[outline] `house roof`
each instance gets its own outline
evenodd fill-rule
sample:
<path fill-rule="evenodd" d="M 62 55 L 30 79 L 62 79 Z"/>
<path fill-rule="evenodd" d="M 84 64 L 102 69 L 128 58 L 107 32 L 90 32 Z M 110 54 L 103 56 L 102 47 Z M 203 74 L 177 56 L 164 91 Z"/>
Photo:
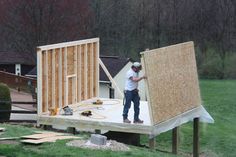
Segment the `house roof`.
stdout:
<path fill-rule="evenodd" d="M 37 67 L 36 65 L 33 69 L 26 74 L 28 76 L 37 76 Z"/>
<path fill-rule="evenodd" d="M 100 56 L 100 58 L 110 73 L 113 78 L 117 75 L 124 66 L 130 61 L 132 61 L 128 58 L 122 58 L 115 56 Z M 109 79 L 102 68 L 101 67 L 100 65 L 100 81 L 109 81 Z M 32 75 L 30 76 L 37 75 L 37 71 L 36 67 L 32 69 L 27 75 Z"/>
<path fill-rule="evenodd" d="M 0 52 L 0 64 L 19 64 L 30 65 L 34 65 L 34 63 L 29 59 L 30 58 L 26 56 L 25 53 L 21 53 L 12 51 L 5 52 L 7 51 L 2 51 L 4 52 Z"/>
<path fill-rule="evenodd" d="M 100 58 L 106 67 L 113 78 L 117 75 L 126 64 L 130 61 L 132 60 L 129 58 L 123 58 L 116 56 L 100 56 Z M 109 81 L 109 79 L 102 68 L 101 67 L 100 65 L 100 81 Z"/>

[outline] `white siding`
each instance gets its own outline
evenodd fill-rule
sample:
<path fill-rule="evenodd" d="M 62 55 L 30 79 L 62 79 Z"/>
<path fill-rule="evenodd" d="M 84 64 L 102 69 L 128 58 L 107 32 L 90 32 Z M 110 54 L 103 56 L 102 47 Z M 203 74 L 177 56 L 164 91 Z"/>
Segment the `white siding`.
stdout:
<path fill-rule="evenodd" d="M 109 98 L 109 91 L 108 84 L 99 82 L 99 97 L 102 98 Z"/>

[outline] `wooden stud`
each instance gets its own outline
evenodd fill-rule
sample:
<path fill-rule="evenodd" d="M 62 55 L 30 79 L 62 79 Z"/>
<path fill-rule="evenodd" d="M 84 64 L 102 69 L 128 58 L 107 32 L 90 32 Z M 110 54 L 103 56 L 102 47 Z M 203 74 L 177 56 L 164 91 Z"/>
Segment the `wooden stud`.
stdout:
<path fill-rule="evenodd" d="M 194 118 L 193 127 L 193 157 L 199 157 L 199 118 Z"/>
<path fill-rule="evenodd" d="M 68 104 L 68 93 L 67 78 L 67 47 L 65 47 L 64 54 L 64 106 L 67 106 Z"/>
<path fill-rule="evenodd" d="M 87 44 L 85 44 L 84 59 L 84 99 L 88 99 L 87 91 L 88 91 L 87 87 L 88 79 L 87 81 L 88 77 L 88 73 L 87 75 L 88 70 L 88 66 L 87 61 L 88 51 L 87 53 L 88 49 L 87 46 L 88 48 Z"/>
<path fill-rule="evenodd" d="M 78 64 L 77 62 L 78 66 L 77 81 L 78 81 L 77 86 L 78 93 L 77 91 L 78 94 L 78 97 L 77 102 L 80 102 L 81 100 L 81 89 L 82 91 L 81 84 L 81 75 L 82 77 L 81 72 L 81 45 L 79 45 L 78 52 L 77 58 L 78 56 L 77 60 Z"/>
<path fill-rule="evenodd" d="M 91 52 L 90 57 L 90 96 L 91 98 L 94 97 L 93 88 L 93 80 L 94 76 L 93 78 L 94 73 L 93 66 L 94 62 L 93 61 L 93 52 L 94 54 L 93 49 L 93 43 L 91 43 L 91 47 L 90 54 Z"/>
<path fill-rule="evenodd" d="M 81 60 L 80 58 L 81 64 L 80 64 L 81 66 L 80 70 L 81 68 L 81 74 L 80 72 L 81 76 L 80 79 L 81 77 L 81 89 L 80 87 L 81 91 L 81 100 L 84 100 L 85 98 L 85 80 L 84 82 L 85 78 L 85 75 L 84 77 L 85 72 L 83 71 L 85 71 L 85 67 L 83 66 L 85 66 L 84 62 L 86 62 L 84 60 L 85 56 L 84 58 L 85 54 L 85 44 L 83 45 L 81 45 Z"/>
<path fill-rule="evenodd" d="M 49 105 L 48 102 L 49 104 L 49 98 L 48 100 L 49 95 L 49 91 L 48 86 L 49 88 L 48 77 L 48 50 L 46 50 L 46 64 L 45 68 L 46 66 L 45 72 L 46 70 L 46 106 L 45 110 L 47 113 Z"/>
<path fill-rule="evenodd" d="M 42 108 L 43 106 L 42 99 L 43 99 L 42 96 L 43 91 L 42 90 L 42 66 L 43 66 L 42 59 L 43 59 L 42 57 L 42 53 L 41 49 L 37 49 L 37 75 L 38 73 L 37 78 L 37 90 L 38 88 L 37 97 L 37 111 L 39 116 L 42 112 Z"/>
<path fill-rule="evenodd" d="M 78 72 L 77 74 L 78 70 L 78 66 L 77 62 L 78 58 L 77 55 L 78 57 L 78 46 L 74 46 L 74 72 L 76 76 L 74 82 L 75 85 L 73 87 L 74 91 L 75 89 L 74 94 L 75 92 L 74 99 L 74 103 L 77 103 L 78 96 L 77 98 L 78 94 L 77 93 L 78 89 L 77 91 L 78 86 L 77 88 L 78 81 L 77 83 L 78 77 L 77 79 L 78 75 Z"/>
<path fill-rule="evenodd" d="M 99 77 L 100 79 L 99 74 L 99 55 L 100 43 L 98 42 L 95 43 L 97 44 L 96 51 L 96 56 L 95 60 L 97 60 L 95 62 L 97 66 L 95 67 L 97 67 L 96 72 L 96 95 L 98 98 L 99 94 Z"/>
<path fill-rule="evenodd" d="M 52 68 L 51 66 L 52 70 L 52 85 L 51 83 L 52 87 L 52 99 L 51 97 L 52 101 L 52 108 L 55 109 L 56 108 L 55 101 L 55 65 L 56 67 L 55 62 L 55 49 L 53 49 L 51 53 L 52 53 Z"/>
<path fill-rule="evenodd" d="M 172 153 L 174 154 L 178 154 L 179 139 L 179 127 L 175 127 L 172 131 Z"/>
<path fill-rule="evenodd" d="M 62 108 L 62 50 L 60 47 L 59 54 L 59 79 L 58 83 L 60 84 L 58 84 L 59 90 L 59 108 Z"/>

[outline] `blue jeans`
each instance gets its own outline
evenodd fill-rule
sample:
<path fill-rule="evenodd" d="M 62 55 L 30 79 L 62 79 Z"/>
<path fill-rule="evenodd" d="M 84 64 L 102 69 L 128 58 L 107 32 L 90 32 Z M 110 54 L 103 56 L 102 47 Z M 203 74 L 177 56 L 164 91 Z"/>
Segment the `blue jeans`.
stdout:
<path fill-rule="evenodd" d="M 140 107 L 139 109 L 140 103 L 140 98 L 137 90 L 132 90 L 134 91 L 125 91 L 125 102 L 123 110 L 123 119 L 127 119 L 128 117 L 128 112 L 131 106 L 131 100 L 134 104 L 134 120 L 138 120 L 139 119 L 139 115 Z"/>

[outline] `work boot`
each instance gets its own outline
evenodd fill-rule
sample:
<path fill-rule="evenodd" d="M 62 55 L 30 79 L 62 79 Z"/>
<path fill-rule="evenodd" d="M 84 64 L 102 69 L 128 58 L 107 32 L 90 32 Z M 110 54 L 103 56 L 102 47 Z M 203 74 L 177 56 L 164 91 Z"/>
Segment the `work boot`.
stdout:
<path fill-rule="evenodd" d="M 134 120 L 133 123 L 136 124 L 141 124 L 145 121 L 138 119 L 136 120 Z"/>
<path fill-rule="evenodd" d="M 131 123 L 131 121 L 127 118 L 122 121 L 125 123 Z"/>

